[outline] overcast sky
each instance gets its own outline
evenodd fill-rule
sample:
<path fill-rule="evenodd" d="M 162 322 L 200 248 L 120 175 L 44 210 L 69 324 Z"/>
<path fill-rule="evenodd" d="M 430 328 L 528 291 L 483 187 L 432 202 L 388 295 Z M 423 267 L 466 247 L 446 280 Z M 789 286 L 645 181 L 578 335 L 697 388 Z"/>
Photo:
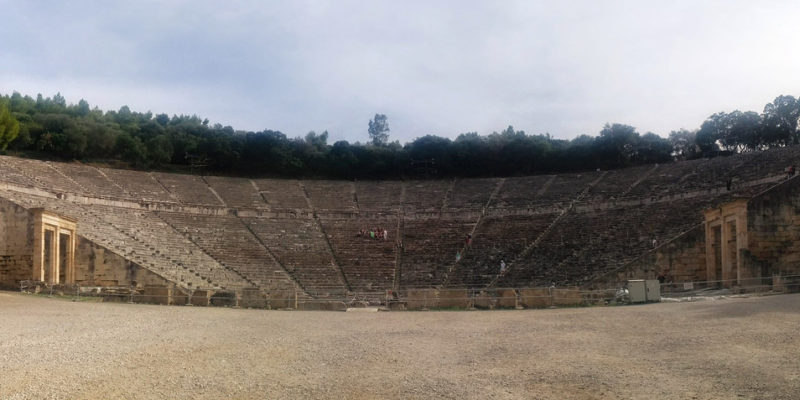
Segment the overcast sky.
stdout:
<path fill-rule="evenodd" d="M 82 98 L 106 111 L 127 105 L 134 111 L 174 114 L 194 114 L 242 130 L 278 129 L 290 137 L 328 130 L 331 144 L 336 140 L 367 141 L 367 123 L 377 112 L 388 115 L 391 139 L 404 143 L 429 133 L 452 138 L 463 132 L 491 133 L 511 125 L 530 134 L 545 133 L 569 139 L 581 134 L 596 135 L 607 122 L 625 123 L 666 137 L 671 130 L 697 128 L 712 112 L 739 110 L 760 111 L 779 94 L 800 95 L 800 1 L 418 1 L 107 1 L 0 1 L 0 92 L 51 96 L 59 91 L 73 104 Z"/>

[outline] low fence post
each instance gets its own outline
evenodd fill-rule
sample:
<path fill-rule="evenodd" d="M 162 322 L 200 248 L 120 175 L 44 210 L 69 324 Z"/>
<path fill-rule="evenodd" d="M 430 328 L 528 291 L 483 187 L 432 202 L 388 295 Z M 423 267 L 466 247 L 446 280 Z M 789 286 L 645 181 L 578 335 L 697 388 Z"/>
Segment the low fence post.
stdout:
<path fill-rule="evenodd" d="M 472 289 L 468 290 L 467 289 L 468 302 L 467 302 L 469 310 L 470 309 L 475 309 L 475 304 L 474 306 L 475 298 L 475 291 Z"/>

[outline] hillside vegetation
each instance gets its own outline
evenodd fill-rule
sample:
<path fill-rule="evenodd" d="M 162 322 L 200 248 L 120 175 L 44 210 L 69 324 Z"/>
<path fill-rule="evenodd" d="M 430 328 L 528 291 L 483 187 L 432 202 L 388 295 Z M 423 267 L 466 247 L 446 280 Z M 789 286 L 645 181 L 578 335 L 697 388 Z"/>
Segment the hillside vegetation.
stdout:
<path fill-rule="evenodd" d="M 315 177 L 344 179 L 365 178 L 376 179 L 499 176 L 514 176 L 613 168 L 758 150 L 800 143 L 797 126 L 800 115 L 800 102 L 794 96 L 780 96 L 765 106 L 762 113 L 734 111 L 714 113 L 698 129 L 673 131 L 665 138 L 650 132 L 641 134 L 632 126 L 616 123 L 605 125 L 597 136 L 581 135 L 571 140 L 557 139 L 548 134 L 528 134 L 511 126 L 485 136 L 474 132 L 460 134 L 455 140 L 432 135 L 418 138 L 409 143 L 390 142 L 388 118 L 378 113 L 365 130 L 365 143 L 341 141 L 329 144 L 327 132 L 310 132 L 303 137 L 289 138 L 278 130 L 244 131 L 216 124 L 195 115 L 172 115 L 135 112 L 125 105 L 116 111 L 103 111 L 81 99 L 77 104 L 68 104 L 63 96 L 44 97 L 40 94 L 35 98 L 15 92 L 0 98 L 0 149 L 22 155 L 65 160 L 98 161 L 115 160 L 133 168 L 185 168 L 196 172 L 248 176 Z"/>

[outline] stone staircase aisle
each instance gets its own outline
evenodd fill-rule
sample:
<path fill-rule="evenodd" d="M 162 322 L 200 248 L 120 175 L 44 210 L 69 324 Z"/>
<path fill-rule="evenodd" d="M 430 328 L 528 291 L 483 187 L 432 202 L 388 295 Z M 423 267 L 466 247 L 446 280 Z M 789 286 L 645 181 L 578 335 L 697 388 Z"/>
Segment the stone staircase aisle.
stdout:
<path fill-rule="evenodd" d="M 490 205 L 502 188 L 507 178 L 501 178 L 498 182 L 483 206 L 479 215 L 469 234 L 473 241 L 475 240 L 477 231 Z M 445 287 L 449 284 L 454 273 L 460 262 L 455 262 L 448 267 L 448 268 L 441 286 Z M 466 256 L 471 247 L 465 242 L 460 251 L 462 259 Z"/>
<path fill-rule="evenodd" d="M 544 230 L 520 253 L 507 265 L 507 270 L 503 273 L 499 274 L 492 279 L 486 286 L 488 288 L 495 286 L 500 278 L 513 272 L 514 268 L 518 265 L 520 261 L 528 257 L 538 246 L 547 235 L 562 219 L 566 215 L 573 210 L 574 205 L 583 199 L 596 184 L 608 174 L 608 171 L 604 171 L 603 173 L 590 183 L 569 203 L 568 207 L 564 208 Z"/>

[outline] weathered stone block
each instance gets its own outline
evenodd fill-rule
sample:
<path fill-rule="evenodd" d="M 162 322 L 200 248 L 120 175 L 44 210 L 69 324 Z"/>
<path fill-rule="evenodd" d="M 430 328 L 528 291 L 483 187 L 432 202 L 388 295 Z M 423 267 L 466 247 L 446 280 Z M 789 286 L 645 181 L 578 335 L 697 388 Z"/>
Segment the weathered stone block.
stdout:
<path fill-rule="evenodd" d="M 239 303 L 240 306 L 244 308 L 266 308 L 267 304 L 266 296 L 260 289 L 256 288 L 246 288 L 241 291 L 241 297 Z"/>
<path fill-rule="evenodd" d="M 552 305 L 552 300 L 549 289 L 545 288 L 539 288 L 535 289 L 520 289 L 520 302 L 523 307 L 528 308 L 544 308 Z"/>
<path fill-rule="evenodd" d="M 558 288 L 553 290 L 553 305 L 558 306 L 577 306 L 582 304 L 583 302 L 582 294 L 576 286 L 571 288 Z"/>
<path fill-rule="evenodd" d="M 269 293 L 268 298 L 268 307 L 272 309 L 277 309 L 294 308 L 294 304 L 295 296 L 294 292 L 290 291 L 274 291 Z"/>
<path fill-rule="evenodd" d="M 188 293 L 180 289 L 176 288 L 172 288 L 170 304 L 173 305 L 185 305 L 189 302 L 189 297 Z"/>
<path fill-rule="evenodd" d="M 20 281 L 32 279 L 33 267 L 34 238 L 33 219 L 32 214 L 26 210 L 4 199 L 0 199 L 0 256 L 0 288 L 6 289 L 19 290 Z"/>
<path fill-rule="evenodd" d="M 171 288 L 162 286 L 145 286 L 142 291 L 142 294 L 138 296 L 134 296 L 134 302 L 141 303 L 153 304 L 170 305 Z"/>
<path fill-rule="evenodd" d="M 298 301 L 298 309 L 301 310 L 310 311 L 314 310 L 321 311 L 346 311 L 347 307 L 344 302 L 340 301 L 326 300 L 319 300 L 316 299 L 312 300 L 308 300 Z"/>
<path fill-rule="evenodd" d="M 89 287 L 81 287 L 81 296 L 96 296 L 101 297 L 103 302 L 120 302 L 124 303 L 136 301 L 136 296 L 142 294 L 142 289 L 128 288 L 113 288 L 97 287 L 93 288 Z"/>
<path fill-rule="evenodd" d="M 781 276 L 779 275 L 774 275 L 772 279 L 772 290 L 776 292 L 784 292 L 786 289 L 785 284 Z"/>
<path fill-rule="evenodd" d="M 406 302 L 408 310 L 416 310 L 436 307 L 437 291 L 434 289 L 409 289 L 406 293 Z"/>
<path fill-rule="evenodd" d="M 236 293 L 233 291 L 216 291 L 210 298 L 210 303 L 212 306 L 225 307 L 235 307 L 237 304 Z"/>
<path fill-rule="evenodd" d="M 210 295 L 209 291 L 203 290 L 195 290 L 192 294 L 190 300 L 190 304 L 196 306 L 209 306 L 209 301 Z"/>
<path fill-rule="evenodd" d="M 438 299 L 437 308 L 460 308 L 465 309 L 470 306 L 471 301 L 468 289 L 444 289 L 438 291 Z"/>
<path fill-rule="evenodd" d="M 502 289 L 497 291 L 497 307 L 508 308 L 513 308 L 517 307 L 517 292 L 513 289 Z"/>
<path fill-rule="evenodd" d="M 473 303 L 474 307 L 481 309 L 492 309 L 496 307 L 497 300 L 495 298 L 492 292 L 484 291 L 479 291 L 473 298 Z"/>

